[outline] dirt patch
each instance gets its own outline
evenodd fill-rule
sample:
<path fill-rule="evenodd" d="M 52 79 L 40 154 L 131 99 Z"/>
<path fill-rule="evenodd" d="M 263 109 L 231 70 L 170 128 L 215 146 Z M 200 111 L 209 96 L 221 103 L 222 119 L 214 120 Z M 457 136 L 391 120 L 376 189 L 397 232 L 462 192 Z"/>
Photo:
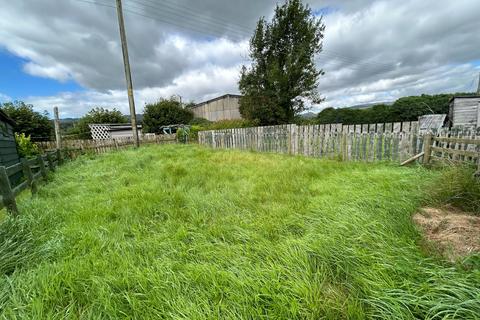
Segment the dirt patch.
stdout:
<path fill-rule="evenodd" d="M 449 207 L 441 208 L 427 208 L 420 209 L 422 210 L 413 216 L 413 221 L 423 230 L 425 238 L 438 249 L 444 257 L 453 262 L 459 259 L 475 253 L 480 253 L 480 217 L 474 216 L 460 211 L 454 208 Z"/>

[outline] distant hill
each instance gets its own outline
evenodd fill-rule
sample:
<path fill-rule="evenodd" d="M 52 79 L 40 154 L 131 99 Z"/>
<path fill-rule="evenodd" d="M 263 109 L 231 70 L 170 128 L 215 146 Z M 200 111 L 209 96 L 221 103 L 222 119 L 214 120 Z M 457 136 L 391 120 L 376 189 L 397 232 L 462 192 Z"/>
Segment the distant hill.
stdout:
<path fill-rule="evenodd" d="M 311 119 L 316 117 L 317 115 L 317 113 L 309 112 L 308 112 L 298 115 L 302 118 L 307 119 Z"/>

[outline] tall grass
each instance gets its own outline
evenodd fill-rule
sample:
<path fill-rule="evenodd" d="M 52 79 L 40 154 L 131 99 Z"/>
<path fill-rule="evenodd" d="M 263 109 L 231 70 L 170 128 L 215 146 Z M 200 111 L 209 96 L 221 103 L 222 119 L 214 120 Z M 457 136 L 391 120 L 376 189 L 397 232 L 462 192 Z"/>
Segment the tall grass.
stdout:
<path fill-rule="evenodd" d="M 36 244 L 24 252 L 48 251 L 2 275 L 4 301 L 0 313 L 2 318 L 61 319 L 175 318 L 192 319 L 316 319 L 361 318 L 434 319 L 450 318 L 473 319 L 480 313 L 480 270 L 468 270 L 430 258 L 417 247 L 419 235 L 411 221 L 411 215 L 426 198 L 426 192 L 442 173 L 418 168 L 399 168 L 393 166 L 335 162 L 267 154 L 244 153 L 235 151 L 214 151 L 192 146 L 149 146 L 141 149 L 103 155 L 95 158 L 83 157 L 59 169 L 50 184 L 42 188 L 38 197 L 32 199 L 26 196 L 19 202 L 24 229 L 31 233 Z"/>
<path fill-rule="evenodd" d="M 442 174 L 439 175 L 434 184 L 428 191 L 429 200 L 432 204 L 437 205 L 448 204 L 458 208 L 475 214 L 480 216 L 480 179 L 473 176 L 474 170 L 471 166 L 462 165 L 441 168 Z"/>

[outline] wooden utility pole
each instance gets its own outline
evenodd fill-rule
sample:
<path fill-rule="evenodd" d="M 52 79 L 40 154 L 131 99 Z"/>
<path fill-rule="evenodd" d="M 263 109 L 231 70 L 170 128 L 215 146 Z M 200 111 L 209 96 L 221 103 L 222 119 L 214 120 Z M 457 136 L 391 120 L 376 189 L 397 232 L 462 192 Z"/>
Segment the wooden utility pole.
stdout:
<path fill-rule="evenodd" d="M 117 7 L 117 11 L 119 26 L 122 48 L 125 73 L 127 85 L 129 105 L 131 118 L 132 131 L 135 144 L 135 147 L 139 148 L 139 139 L 137 127 L 136 114 L 135 107 L 131 74 L 129 59 L 127 43 L 126 35 L 124 23 L 123 13 L 121 0 L 116 0 Z"/>
<path fill-rule="evenodd" d="M 479 78 L 477 91 L 477 95 L 480 95 L 480 72 L 479 74 Z"/>
<path fill-rule="evenodd" d="M 59 151 L 61 148 L 61 140 L 60 125 L 59 116 L 58 107 L 54 107 L 54 123 L 56 142 L 56 147 Z"/>

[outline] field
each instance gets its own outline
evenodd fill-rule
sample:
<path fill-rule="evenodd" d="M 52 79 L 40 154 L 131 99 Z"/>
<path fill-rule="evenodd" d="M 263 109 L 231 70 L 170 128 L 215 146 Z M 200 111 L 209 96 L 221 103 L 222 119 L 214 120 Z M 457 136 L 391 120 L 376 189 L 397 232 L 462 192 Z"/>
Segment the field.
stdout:
<path fill-rule="evenodd" d="M 21 217 L 15 221 L 4 217 L 0 230 L 0 319 L 117 319 L 121 318 L 230 319 L 275 319 L 450 318 L 473 319 L 480 315 L 480 271 L 465 264 L 449 264 L 429 253 L 411 219 L 412 214 L 429 199 L 426 192 L 439 181 L 442 172 L 418 167 L 406 168 L 385 164 L 346 163 L 298 157 L 231 151 L 215 151 L 193 146 L 153 146 L 96 156 L 84 156 L 61 167 L 34 199 L 25 193 L 18 200 Z"/>

